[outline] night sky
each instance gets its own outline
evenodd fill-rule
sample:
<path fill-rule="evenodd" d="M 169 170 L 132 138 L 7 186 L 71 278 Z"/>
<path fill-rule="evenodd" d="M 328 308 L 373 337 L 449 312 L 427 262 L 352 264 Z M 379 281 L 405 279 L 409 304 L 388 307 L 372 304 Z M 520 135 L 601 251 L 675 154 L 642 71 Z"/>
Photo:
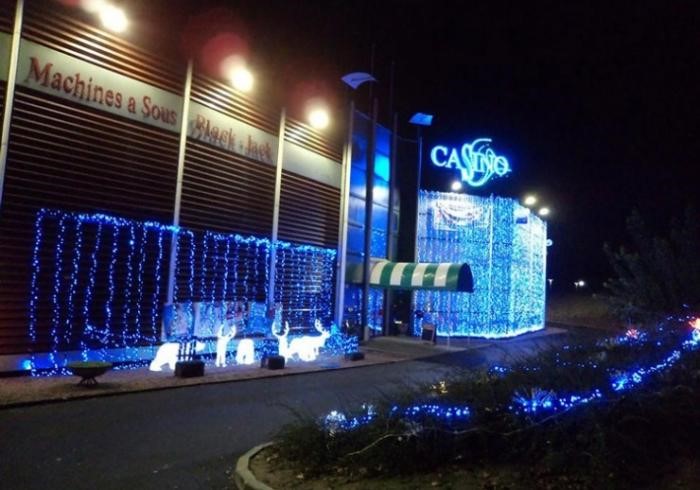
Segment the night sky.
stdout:
<path fill-rule="evenodd" d="M 663 230 L 673 215 L 679 215 L 686 202 L 695 200 L 697 154 L 700 149 L 698 122 L 700 75 L 700 5 L 693 1 L 575 2 L 546 1 L 528 2 L 281 0 L 123 2 L 138 20 L 131 35 L 160 45 L 164 52 L 183 52 L 194 32 L 234 31 L 239 33 L 257 78 L 256 97 L 270 104 L 285 105 L 300 117 L 300 101 L 309 94 L 325 93 L 333 102 L 339 118 L 348 96 L 338 77 L 352 71 L 371 71 L 380 81 L 355 93 L 360 109 L 368 111 L 370 95 L 379 97 L 381 123 L 389 124 L 392 67 L 394 62 L 393 101 L 402 122 L 417 110 L 435 115 L 434 125 L 425 132 L 427 150 L 435 143 L 458 145 L 478 137 L 492 137 L 495 151 L 508 157 L 514 170 L 507 180 L 486 186 L 481 193 L 518 197 L 533 190 L 553 209 L 548 232 L 555 243 L 549 252 L 549 275 L 561 286 L 583 277 L 596 288 L 609 274 L 602 243 L 623 244 L 625 216 L 636 206 L 653 226 Z M 424 187 L 446 191 L 455 174 L 425 165 Z M 400 133 L 413 138 L 413 128 L 403 124 Z"/>

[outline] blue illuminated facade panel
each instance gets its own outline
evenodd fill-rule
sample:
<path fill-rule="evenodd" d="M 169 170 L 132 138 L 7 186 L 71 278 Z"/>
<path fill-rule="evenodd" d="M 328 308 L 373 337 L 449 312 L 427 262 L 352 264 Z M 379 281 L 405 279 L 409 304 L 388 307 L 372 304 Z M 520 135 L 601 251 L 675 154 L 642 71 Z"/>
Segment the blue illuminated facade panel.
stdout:
<path fill-rule="evenodd" d="M 371 149 L 372 127 L 371 120 L 361 113 L 356 113 L 354 127 L 351 173 L 350 180 L 347 256 L 347 265 L 363 264 L 364 248 L 368 157 Z M 377 124 L 374 145 L 374 184 L 372 196 L 370 256 L 374 258 L 387 258 L 389 207 L 391 131 Z M 375 332 L 382 332 L 385 295 L 385 291 L 381 289 L 371 288 L 369 292 L 368 305 L 368 327 Z M 357 285 L 346 285 L 345 304 L 346 316 L 356 322 L 360 321 L 359 315 L 362 302 L 362 287 Z"/>
<path fill-rule="evenodd" d="M 424 320 L 437 324 L 439 336 L 507 337 L 544 327 L 546 249 L 546 223 L 512 199 L 496 197 L 481 197 L 462 194 L 421 191 L 419 197 L 417 251 L 417 262 L 463 262 L 470 265 L 474 277 L 475 293 L 450 292 L 435 290 L 416 291 L 415 308 L 426 312 Z M 417 322 L 414 333 L 418 334 L 421 323 Z"/>

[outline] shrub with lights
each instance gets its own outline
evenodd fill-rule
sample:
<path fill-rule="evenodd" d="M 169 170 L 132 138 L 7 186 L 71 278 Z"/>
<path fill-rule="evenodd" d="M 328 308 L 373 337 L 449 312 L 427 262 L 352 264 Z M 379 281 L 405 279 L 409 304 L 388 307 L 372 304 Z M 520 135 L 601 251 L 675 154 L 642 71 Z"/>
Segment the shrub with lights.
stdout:
<path fill-rule="evenodd" d="M 584 341 L 543 353 L 534 359 L 463 375 L 405 393 L 392 400 L 381 400 L 352 411 L 336 410 L 320 418 L 306 418 L 285 428 L 279 438 L 279 453 L 293 461 L 300 457 L 311 471 L 325 472 L 332 468 L 348 473 L 381 474 L 429 470 L 451 465 L 475 469 L 478 465 L 525 464 L 534 471 L 557 472 L 575 483 L 577 478 L 586 481 L 574 489 L 596 484 L 621 488 L 647 478 L 660 478 L 658 472 L 673 469 L 675 458 L 692 457 L 700 447 L 700 417 L 694 408 L 700 401 L 700 319 L 671 319 L 636 337 L 624 335 L 610 339 Z M 656 452 L 658 444 L 669 449 L 664 455 Z"/>

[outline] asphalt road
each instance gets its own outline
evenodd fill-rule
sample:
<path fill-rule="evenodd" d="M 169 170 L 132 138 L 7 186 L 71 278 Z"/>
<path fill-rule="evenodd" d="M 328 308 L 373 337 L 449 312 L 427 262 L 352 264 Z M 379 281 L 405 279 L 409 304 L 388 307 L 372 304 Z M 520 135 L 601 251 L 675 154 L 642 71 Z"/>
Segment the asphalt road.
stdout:
<path fill-rule="evenodd" d="M 426 360 L 324 372 L 132 394 L 0 410 L 0 488 L 4 490 L 55 489 L 129 489 L 209 489 L 232 488 L 230 474 L 239 455 L 256 445 L 271 439 L 281 426 L 295 417 L 294 411 L 308 412 L 318 415 L 366 401 L 416 383 L 432 381 L 443 378 L 455 369 L 500 363 L 534 353 L 544 344 L 565 341 L 564 335 L 546 338 L 518 339 L 502 342 L 477 350 L 445 354 Z"/>

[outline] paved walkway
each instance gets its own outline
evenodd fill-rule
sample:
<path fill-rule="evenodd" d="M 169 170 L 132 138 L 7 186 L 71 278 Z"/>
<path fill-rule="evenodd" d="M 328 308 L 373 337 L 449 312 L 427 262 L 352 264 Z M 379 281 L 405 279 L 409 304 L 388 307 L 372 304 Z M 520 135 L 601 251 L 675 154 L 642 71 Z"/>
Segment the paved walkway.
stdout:
<path fill-rule="evenodd" d="M 367 344 L 368 364 L 360 368 L 326 370 L 293 376 L 279 376 L 192 386 L 183 389 L 146 391 L 122 396 L 96 397 L 64 403 L 51 403 L 0 409 L 0 486 L 3 490 L 61 488 L 88 489 L 192 489 L 231 488 L 230 473 L 238 456 L 250 448 L 273 437 L 284 424 L 295 419 L 295 413 L 322 414 L 383 396 L 417 383 L 433 382 L 453 372 L 455 367 L 490 365 L 533 353 L 550 344 L 567 342 L 565 331 L 550 329 L 545 333 L 531 334 L 506 341 L 474 342 L 449 348 L 408 344 L 413 360 L 401 357 L 401 340 L 382 339 Z M 386 363 L 369 365 L 373 355 L 384 356 Z M 25 379 L 11 382 L 33 381 Z"/>
<path fill-rule="evenodd" d="M 313 362 L 292 361 L 282 370 L 261 369 L 258 365 L 244 366 L 232 364 L 224 368 L 214 367 L 208 363 L 204 377 L 182 379 L 173 376 L 172 371 L 152 372 L 146 367 L 135 369 L 113 370 L 98 378 L 99 384 L 93 387 L 77 386 L 79 378 L 68 376 L 0 378 L 0 408 L 14 406 L 29 405 L 44 402 L 53 402 L 81 398 L 87 398 L 182 387 L 303 374 L 313 372 L 361 367 L 380 364 L 386 364 L 433 356 L 449 352 L 455 352 L 486 345 L 484 342 L 460 346 L 435 345 L 408 337 L 378 337 L 366 343 L 361 350 L 365 353 L 365 359 L 358 361 L 350 361 L 336 357 L 329 358 L 321 357 Z"/>

